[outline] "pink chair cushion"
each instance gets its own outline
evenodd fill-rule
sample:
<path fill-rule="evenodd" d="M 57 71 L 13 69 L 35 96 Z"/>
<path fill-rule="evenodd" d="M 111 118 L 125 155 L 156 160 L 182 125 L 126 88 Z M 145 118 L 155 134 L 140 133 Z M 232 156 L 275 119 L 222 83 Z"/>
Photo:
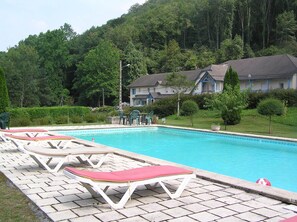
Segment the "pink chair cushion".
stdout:
<path fill-rule="evenodd" d="M 29 132 L 27 133 L 33 132 L 31 133 L 37 132 L 35 133 L 44 132 L 48 132 L 47 130 L 43 129 L 31 128 L 27 128 L 29 129 L 12 129 L 6 130 L 8 129 L 2 130 L 1 131 L 1 132 L 10 133 L 24 133 Z"/>
<path fill-rule="evenodd" d="M 54 136 L 56 135 L 42 136 L 30 137 L 26 136 L 22 136 L 9 134 L 5 134 L 6 137 L 9 137 L 15 139 L 31 141 L 36 141 L 53 140 L 69 140 L 74 139 L 73 137 L 60 135 Z"/>
<path fill-rule="evenodd" d="M 297 215 L 295 216 L 293 216 L 293 217 L 282 220 L 281 222 L 297 222 Z"/>
<path fill-rule="evenodd" d="M 125 182 L 138 181 L 150 179 L 160 177 L 176 175 L 185 174 L 191 174 L 194 172 L 193 171 L 173 166 L 170 166 L 164 165 L 162 166 L 150 166 L 132 169 L 120 171 L 108 172 L 97 172 L 85 170 L 80 170 L 75 168 L 67 167 L 64 169 L 67 171 L 78 176 L 86 178 L 97 181 L 120 182 Z"/>

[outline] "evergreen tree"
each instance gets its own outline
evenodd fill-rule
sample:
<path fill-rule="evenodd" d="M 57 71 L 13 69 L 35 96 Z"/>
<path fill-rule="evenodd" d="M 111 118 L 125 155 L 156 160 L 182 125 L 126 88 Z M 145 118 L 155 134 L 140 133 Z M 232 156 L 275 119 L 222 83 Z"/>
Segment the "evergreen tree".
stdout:
<path fill-rule="evenodd" d="M 239 91 L 240 87 L 239 79 L 238 76 L 237 72 L 233 70 L 231 66 L 230 67 L 226 73 L 224 79 L 223 92 L 226 91 L 227 86 L 229 86 L 232 90 L 236 90 Z"/>
<path fill-rule="evenodd" d="M 7 87 L 3 69 L 0 66 L 0 113 L 5 112 L 6 112 L 6 110 L 9 105 L 9 99 Z"/>

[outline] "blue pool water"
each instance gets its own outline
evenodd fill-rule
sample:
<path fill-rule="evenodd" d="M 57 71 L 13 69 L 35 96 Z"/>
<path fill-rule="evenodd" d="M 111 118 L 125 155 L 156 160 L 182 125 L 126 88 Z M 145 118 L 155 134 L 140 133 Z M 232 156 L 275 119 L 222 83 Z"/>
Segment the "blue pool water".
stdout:
<path fill-rule="evenodd" d="M 205 170 L 243 179 L 253 182 L 262 177 L 267 178 L 272 184 L 272 186 L 295 192 L 297 192 L 297 178 L 296 174 L 297 164 L 297 143 L 249 137 L 236 136 L 196 131 L 158 127 L 150 128 L 118 129 L 98 130 L 64 131 L 58 133 L 74 136 L 78 138 L 91 141 L 93 138 L 95 142 L 129 151 L 154 157 Z"/>

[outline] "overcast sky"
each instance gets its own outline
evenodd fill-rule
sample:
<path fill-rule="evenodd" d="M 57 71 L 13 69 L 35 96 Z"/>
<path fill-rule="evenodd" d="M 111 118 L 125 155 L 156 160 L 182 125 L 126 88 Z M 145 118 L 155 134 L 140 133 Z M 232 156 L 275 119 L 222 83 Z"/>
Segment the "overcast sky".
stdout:
<path fill-rule="evenodd" d="M 0 13 L 1 17 L 0 22 L 0 51 L 7 51 L 8 48 L 17 45 L 19 41 L 23 40 L 30 35 L 37 34 L 51 30 L 58 29 L 66 23 L 70 24 L 74 31 L 80 34 L 94 26 L 100 26 L 104 24 L 109 20 L 119 17 L 123 14 L 127 13 L 130 7 L 137 3 L 142 4 L 147 0 L 0 0 Z"/>

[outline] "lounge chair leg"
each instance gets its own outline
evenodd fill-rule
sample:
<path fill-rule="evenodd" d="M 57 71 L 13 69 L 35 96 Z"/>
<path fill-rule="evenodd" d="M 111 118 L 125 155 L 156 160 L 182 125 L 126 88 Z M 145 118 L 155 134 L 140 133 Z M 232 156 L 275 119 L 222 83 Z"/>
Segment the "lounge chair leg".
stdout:
<path fill-rule="evenodd" d="M 91 186 L 87 183 L 85 183 L 81 182 L 81 183 L 88 191 L 91 195 L 91 196 L 95 198 L 100 197 L 100 194 L 93 189 L 92 186 Z"/>
<path fill-rule="evenodd" d="M 48 166 L 53 158 L 49 158 L 47 162 L 46 163 Z"/>
<path fill-rule="evenodd" d="M 101 166 L 109 154 L 103 154 L 97 163 L 92 162 L 92 160 L 90 158 L 86 157 L 86 160 L 89 164 L 91 166 L 94 168 L 97 168 Z M 79 158 L 81 157 L 76 157 Z"/>
<path fill-rule="evenodd" d="M 65 161 L 67 159 L 65 158 L 61 159 L 55 167 L 51 168 L 47 163 L 48 162 L 53 158 L 48 158 L 50 159 L 46 162 L 41 159 L 41 157 L 37 157 L 34 155 L 30 155 L 37 164 L 43 169 L 49 170 L 48 171 L 53 173 L 58 172 L 58 171 L 61 167 Z"/>
<path fill-rule="evenodd" d="M 169 190 L 162 181 L 159 181 L 160 184 L 164 190 L 170 197 L 172 199 L 179 197 L 185 188 L 186 186 L 189 182 L 191 178 L 192 177 L 186 176 L 188 177 L 184 177 L 184 178 L 177 190 L 176 189 L 175 193 L 171 193 Z"/>
<path fill-rule="evenodd" d="M 58 149 L 64 149 L 68 148 L 69 144 L 73 141 L 71 140 L 66 140 L 64 141 L 65 140 L 61 141 L 56 144 L 55 144 L 51 141 L 47 141 L 47 142 L 50 146 L 50 147 Z"/>
<path fill-rule="evenodd" d="M 91 194 L 91 195 L 95 197 L 102 196 L 107 203 L 114 209 L 118 209 L 123 208 L 135 190 L 137 186 L 135 184 L 128 186 L 128 188 L 125 193 L 122 197 L 118 203 L 114 203 L 107 195 L 104 191 L 106 188 L 103 190 L 96 184 L 95 183 L 89 184 L 81 182 L 81 183 Z M 101 195 L 98 195 L 99 194 Z"/>

